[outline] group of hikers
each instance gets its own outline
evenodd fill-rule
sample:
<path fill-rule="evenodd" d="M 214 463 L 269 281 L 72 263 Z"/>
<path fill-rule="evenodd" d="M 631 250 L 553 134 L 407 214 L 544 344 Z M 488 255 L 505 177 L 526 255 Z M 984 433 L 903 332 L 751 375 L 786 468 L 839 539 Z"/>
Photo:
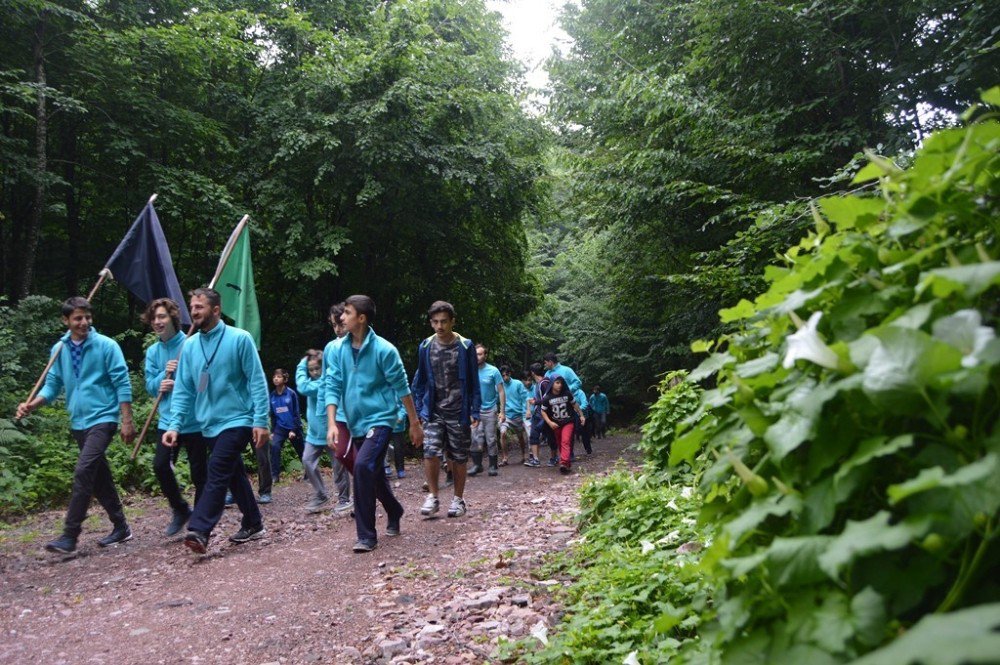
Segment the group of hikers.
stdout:
<path fill-rule="evenodd" d="M 159 339 L 146 351 L 144 373 L 147 393 L 160 398 L 154 472 L 173 513 L 164 535 L 172 538 L 187 526 L 183 544 L 202 555 L 226 507 L 235 504 L 242 514 L 240 529 L 228 539 L 237 544 L 261 538 L 266 532 L 259 504 L 270 503 L 273 484 L 280 480 L 283 443 L 292 443 L 314 492 L 305 510 L 313 514 L 324 510 L 331 500 L 320 467 L 324 453 L 330 457 L 336 500 L 334 514 L 354 516 L 357 536 L 353 552 L 369 552 L 377 547 L 376 506 L 380 502 L 388 518 L 385 536 L 398 536 L 404 509 L 391 490 L 390 476 L 404 477 L 405 438 L 423 457 L 426 496 L 419 513 L 428 518 L 440 512 L 441 471 L 454 492 L 446 516 L 459 518 L 468 511 L 464 495 L 467 476 L 498 475 L 517 448 L 526 467 L 541 468 L 543 440 L 549 452 L 547 465 L 571 474 L 576 434 L 589 455 L 592 436 L 604 438 L 610 409 L 607 397 L 596 384 L 588 400 L 578 375 L 551 353 L 522 373 L 487 363 L 488 350 L 455 332 L 456 311 L 447 301 L 435 301 L 426 313 L 434 334 L 418 344 L 418 367 L 410 381 L 397 348 L 374 332 L 375 304 L 367 295 L 353 295 L 329 309 L 334 338 L 322 349 L 309 349 L 295 368 L 296 393 L 289 385 L 290 373 L 280 367 L 273 372 L 271 393 L 253 338 L 246 331 L 226 324 L 221 317 L 221 295 L 209 287 L 190 291 L 191 332 L 183 334 L 179 304 L 165 297 L 150 302 L 142 318 Z M 80 449 L 62 535 L 45 545 L 50 552 L 74 553 L 91 499 L 95 496 L 111 519 L 114 529 L 97 543 L 104 548 L 133 538 L 105 453 L 117 430 L 127 444 L 136 438 L 129 371 L 119 345 L 93 328 L 91 304 L 76 296 L 63 302 L 61 313 L 67 331 L 51 350 L 55 359 L 38 394 L 17 407 L 18 420 L 65 393 L 71 433 Z M 194 493 L 193 507 L 184 497 L 173 470 L 181 448 L 186 451 Z M 258 468 L 258 496 L 254 494 L 242 457 L 251 442 Z M 300 394 L 306 397 L 305 414 L 301 413 Z"/>

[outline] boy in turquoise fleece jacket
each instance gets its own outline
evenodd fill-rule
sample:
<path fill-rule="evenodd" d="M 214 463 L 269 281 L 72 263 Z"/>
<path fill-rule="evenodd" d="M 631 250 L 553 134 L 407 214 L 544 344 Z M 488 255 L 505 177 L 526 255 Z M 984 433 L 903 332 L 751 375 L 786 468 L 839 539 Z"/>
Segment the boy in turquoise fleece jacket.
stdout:
<path fill-rule="evenodd" d="M 80 450 L 74 473 L 72 492 L 65 519 L 63 535 L 47 544 L 46 549 L 53 552 L 70 553 L 76 550 L 77 542 L 91 499 L 95 497 L 107 512 L 114 526 L 112 533 L 97 542 L 102 547 L 128 540 L 132 537 L 106 456 L 106 450 L 118 428 L 120 417 L 122 438 L 128 445 L 136 436 L 131 407 L 132 395 L 128 371 L 121 349 L 113 340 L 97 332 L 92 326 L 92 312 L 90 303 L 82 297 L 73 297 L 64 302 L 61 310 L 63 322 L 69 330 L 52 349 L 52 353 L 59 352 L 59 356 L 47 374 L 43 388 L 35 398 L 18 406 L 16 418 L 23 418 L 42 405 L 54 401 L 65 389 L 67 409 L 70 415 L 71 433 Z"/>
<path fill-rule="evenodd" d="M 398 418 L 396 404 L 397 398 L 403 403 L 410 419 L 410 434 L 415 446 L 422 446 L 423 434 L 414 407 L 405 369 L 396 347 L 376 334 L 369 324 L 375 314 L 375 304 L 368 296 L 354 295 L 345 300 L 344 312 L 341 319 L 349 334 L 334 343 L 325 360 L 327 376 L 325 397 L 328 417 L 327 445 L 337 449 L 340 433 L 336 425 L 336 416 L 342 407 L 357 454 L 354 465 L 355 520 L 358 539 L 353 548 L 355 552 L 367 552 L 376 548 L 377 538 L 375 527 L 376 499 L 382 504 L 388 518 L 387 536 L 395 536 L 400 534 L 400 523 L 404 510 L 393 494 L 385 475 L 384 460 L 390 437 Z"/>

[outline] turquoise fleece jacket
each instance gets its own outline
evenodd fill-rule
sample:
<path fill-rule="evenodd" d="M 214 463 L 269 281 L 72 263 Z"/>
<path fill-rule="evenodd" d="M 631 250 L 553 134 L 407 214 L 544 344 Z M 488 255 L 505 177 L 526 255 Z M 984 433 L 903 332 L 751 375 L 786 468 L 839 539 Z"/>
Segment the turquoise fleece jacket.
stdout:
<path fill-rule="evenodd" d="M 566 382 L 571 391 L 574 392 L 582 388 L 582 383 L 575 371 L 569 367 L 561 364 L 555 364 L 553 368 L 545 373 L 545 378 L 550 378 L 556 375 L 561 376 Z"/>
<path fill-rule="evenodd" d="M 185 340 L 185 335 L 179 332 L 166 342 L 158 341 L 146 350 L 144 369 L 145 386 L 148 394 L 154 397 L 158 394 L 160 385 L 166 376 L 166 365 L 169 360 L 178 359 Z M 171 407 L 173 391 L 165 393 L 159 404 L 158 410 L 159 414 L 158 426 L 162 431 L 167 429 L 171 419 Z M 178 431 L 183 434 L 201 432 L 200 427 L 191 414 L 186 414 L 181 420 Z"/>
<path fill-rule="evenodd" d="M 325 409 L 324 386 L 324 378 L 322 374 L 316 380 L 309 376 L 308 369 L 308 358 L 303 358 L 297 366 L 295 375 L 296 385 L 299 394 L 307 396 L 307 406 L 306 413 L 307 421 L 306 442 L 315 446 L 326 446 L 327 420 Z"/>
<path fill-rule="evenodd" d="M 128 370 L 122 351 L 115 341 L 100 334 L 92 326 L 83 344 L 79 377 L 75 376 L 73 370 L 70 335 L 68 331 L 51 349 L 52 354 L 61 344 L 65 347 L 49 371 L 39 395 L 48 403 L 52 403 L 65 388 L 67 410 L 70 416 L 70 425 L 72 430 L 84 430 L 99 424 L 120 422 L 120 403 L 132 403 L 132 393 Z"/>
<path fill-rule="evenodd" d="M 328 375 L 328 368 L 332 367 L 332 360 L 335 348 L 338 344 L 342 343 L 346 336 L 331 340 L 323 349 L 322 377 L 324 381 L 324 391 L 329 382 Z M 337 410 L 335 422 L 347 424 L 346 412 L 341 404 Z M 325 411 L 326 403 L 324 398 L 322 405 L 325 418 Z"/>
<path fill-rule="evenodd" d="M 523 419 L 525 415 L 527 404 L 528 392 L 521 381 L 512 378 L 512 379 L 503 383 L 505 391 L 505 417 L 510 418 Z"/>
<path fill-rule="evenodd" d="M 216 437 L 224 430 L 239 427 L 252 427 L 267 428 L 269 423 L 269 396 L 266 379 L 253 338 L 244 330 L 227 325 L 221 320 L 209 333 L 197 332 L 185 342 L 179 362 L 172 403 L 171 421 L 168 429 L 178 431 L 181 419 L 192 411 L 205 437 Z M 208 385 L 203 392 L 197 391 L 204 371 L 209 375 Z M 210 358 L 211 365 L 206 371 L 206 364 Z"/>
<path fill-rule="evenodd" d="M 370 326 L 355 360 L 350 335 L 344 337 L 342 342 L 335 344 L 331 351 L 327 367 L 325 400 L 327 405 L 336 405 L 339 412 L 343 407 L 347 425 L 352 437 L 362 437 L 372 428 L 378 426 L 395 427 L 397 420 L 397 400 L 411 394 L 406 372 L 396 346 L 378 336 Z"/>

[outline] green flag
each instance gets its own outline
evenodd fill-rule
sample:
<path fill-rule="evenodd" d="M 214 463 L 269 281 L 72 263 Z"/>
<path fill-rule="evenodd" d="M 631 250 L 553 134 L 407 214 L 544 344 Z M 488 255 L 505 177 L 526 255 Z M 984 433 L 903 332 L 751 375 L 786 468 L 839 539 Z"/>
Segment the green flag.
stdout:
<path fill-rule="evenodd" d="M 236 327 L 244 329 L 251 334 L 259 351 L 261 344 L 261 331 L 259 310 L 254 283 L 248 225 L 245 225 L 233 243 L 233 248 L 221 272 L 215 288 L 221 294 L 223 314 L 232 319 Z"/>

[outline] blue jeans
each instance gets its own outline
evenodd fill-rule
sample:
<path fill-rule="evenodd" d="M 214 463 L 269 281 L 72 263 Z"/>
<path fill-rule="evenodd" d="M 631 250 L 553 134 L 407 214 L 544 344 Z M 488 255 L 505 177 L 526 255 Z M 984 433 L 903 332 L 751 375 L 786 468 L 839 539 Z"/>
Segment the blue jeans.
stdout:
<path fill-rule="evenodd" d="M 376 500 L 382 504 L 391 523 L 400 519 L 405 510 L 393 494 L 385 474 L 384 462 L 389 440 L 392 434 L 390 426 L 377 426 L 372 429 L 370 436 L 352 439 L 357 452 L 354 468 L 354 490 L 355 504 L 354 509 L 358 541 L 377 543 L 376 523 Z"/>
<path fill-rule="evenodd" d="M 270 446 L 270 465 L 271 475 L 273 482 L 278 482 L 282 468 L 281 459 L 281 450 L 285 441 L 289 439 L 289 433 L 294 432 L 296 437 L 290 440 L 293 447 L 296 451 L 299 459 L 301 460 L 304 452 L 304 439 L 301 427 L 291 430 L 279 427 L 275 427 L 272 433 L 272 438 Z"/>
<path fill-rule="evenodd" d="M 252 440 L 252 429 L 248 427 L 237 427 L 224 430 L 217 437 L 204 437 L 210 451 L 207 480 L 201 498 L 197 501 L 187 529 L 210 535 L 224 512 L 226 490 L 231 491 L 234 499 L 242 514 L 241 527 L 252 528 L 262 524 L 262 517 L 244 467 L 242 453 Z"/>

